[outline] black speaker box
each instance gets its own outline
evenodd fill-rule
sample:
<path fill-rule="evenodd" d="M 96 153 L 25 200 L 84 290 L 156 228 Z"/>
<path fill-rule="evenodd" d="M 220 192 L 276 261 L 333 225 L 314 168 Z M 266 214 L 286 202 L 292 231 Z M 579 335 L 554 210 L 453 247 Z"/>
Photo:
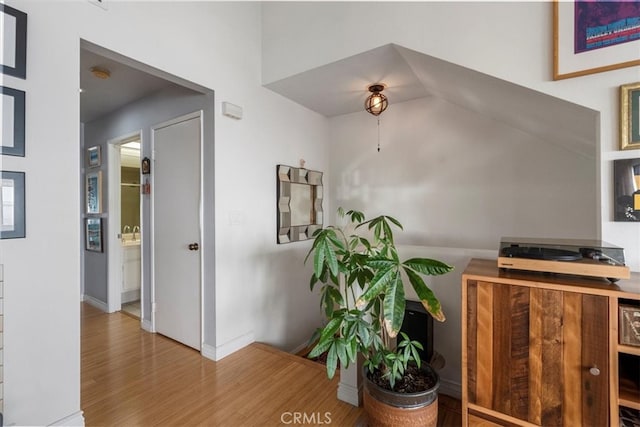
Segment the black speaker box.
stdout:
<path fill-rule="evenodd" d="M 400 331 L 405 333 L 409 336 L 411 340 L 417 340 L 424 346 L 424 350 L 420 352 L 421 359 L 426 362 L 430 362 L 433 356 L 433 319 L 420 302 L 407 300 L 405 311 L 404 320 Z M 401 339 L 400 334 L 397 339 Z"/>

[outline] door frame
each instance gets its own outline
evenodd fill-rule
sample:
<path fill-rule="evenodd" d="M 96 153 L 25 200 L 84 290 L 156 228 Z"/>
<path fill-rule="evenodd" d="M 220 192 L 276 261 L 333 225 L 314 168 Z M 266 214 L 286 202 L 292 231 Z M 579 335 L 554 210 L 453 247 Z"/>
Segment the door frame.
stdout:
<path fill-rule="evenodd" d="M 108 171 L 108 204 L 109 214 L 107 220 L 108 228 L 107 245 L 107 279 L 108 283 L 107 290 L 107 300 L 108 312 L 112 313 L 121 310 L 122 274 L 122 258 L 123 252 L 120 244 L 121 232 L 121 190 L 120 186 L 121 180 L 121 169 L 120 148 L 122 144 L 136 140 L 140 141 L 142 154 L 143 132 L 142 129 L 111 139 L 107 141 Z M 142 323 L 144 310 L 144 251 L 143 246 L 145 225 L 141 197 L 140 204 L 140 239 L 141 261 L 140 265 L 141 289 L 141 313 L 140 319 Z"/>
<path fill-rule="evenodd" d="M 199 194 L 198 210 L 199 244 L 200 248 L 199 253 L 199 296 L 200 318 L 200 352 L 204 346 L 204 246 L 204 225 L 203 221 L 204 215 L 204 188 L 203 184 L 204 176 L 204 163 L 203 159 L 204 143 L 204 114 L 203 110 L 199 110 L 150 126 L 152 162 L 150 183 L 151 181 L 150 208 L 150 231 L 151 273 L 150 272 L 151 285 L 150 289 L 151 303 L 151 324 L 152 332 L 156 332 L 156 311 L 155 294 L 156 290 L 155 275 L 155 255 L 154 250 L 155 246 L 155 171 L 155 132 L 163 128 L 182 122 L 196 118 L 199 119 L 200 132 L 199 151 Z"/>

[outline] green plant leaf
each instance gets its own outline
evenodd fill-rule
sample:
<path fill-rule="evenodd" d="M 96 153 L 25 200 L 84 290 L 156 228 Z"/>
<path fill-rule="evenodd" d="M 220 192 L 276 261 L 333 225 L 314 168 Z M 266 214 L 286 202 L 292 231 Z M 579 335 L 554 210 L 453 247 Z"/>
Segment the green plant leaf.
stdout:
<path fill-rule="evenodd" d="M 328 350 L 331 345 L 333 341 L 332 340 L 322 343 L 318 343 L 307 356 L 307 358 L 311 358 L 310 359 L 318 357 Z"/>
<path fill-rule="evenodd" d="M 318 244 L 315 251 L 314 260 L 314 273 L 319 277 L 322 273 L 326 253 L 324 248 L 327 244 L 325 240 L 320 238 L 318 235 Z"/>
<path fill-rule="evenodd" d="M 431 314 L 434 319 L 442 322 L 446 319 L 444 314 L 442 311 L 440 302 L 430 288 L 425 283 L 421 277 L 417 273 L 410 269 L 405 267 L 404 269 L 408 277 L 411 284 L 426 310 Z"/>
<path fill-rule="evenodd" d="M 337 276 L 339 268 L 338 267 L 338 263 L 336 255 L 334 251 L 327 242 L 323 247 L 325 254 L 325 259 L 332 275 Z"/>
<path fill-rule="evenodd" d="M 398 333 L 403 322 L 406 303 L 403 283 L 399 271 L 396 270 L 396 276 L 388 283 L 386 293 L 384 300 L 383 314 L 385 327 L 390 338 L 394 338 Z"/>
<path fill-rule="evenodd" d="M 419 273 L 426 275 L 441 275 L 449 272 L 453 270 L 453 267 L 443 262 L 436 260 L 424 258 L 411 258 L 413 259 L 406 260 L 403 265 Z"/>
<path fill-rule="evenodd" d="M 337 354 L 336 344 L 337 343 L 333 342 L 327 353 L 327 358 L 326 362 L 327 366 L 327 375 L 329 379 L 332 379 L 335 373 L 337 366 L 338 359 Z"/>
<path fill-rule="evenodd" d="M 345 340 L 344 339 L 340 339 L 336 341 L 337 354 L 341 365 L 342 366 L 347 367 L 349 363 L 348 357 L 347 354 L 347 345 Z"/>
<path fill-rule="evenodd" d="M 397 269 L 391 268 L 385 269 L 380 269 L 371 281 L 368 288 L 366 288 L 365 292 L 360 296 L 356 302 L 356 306 L 359 308 L 366 306 L 368 302 L 383 292 L 386 286 L 395 276 Z"/>
<path fill-rule="evenodd" d="M 403 230 L 403 226 L 402 225 L 399 221 L 394 218 L 390 216 L 385 216 L 386 219 L 396 225 L 399 229 Z"/>
<path fill-rule="evenodd" d="M 347 213 L 353 223 L 359 223 L 363 221 L 365 217 L 363 213 L 359 211 L 353 210 L 349 210 Z"/>
<path fill-rule="evenodd" d="M 324 328 L 322 332 L 320 337 L 319 344 L 321 344 L 329 340 L 333 340 L 337 331 L 339 330 L 342 323 L 342 316 L 338 317 L 335 317 L 330 320 Z"/>

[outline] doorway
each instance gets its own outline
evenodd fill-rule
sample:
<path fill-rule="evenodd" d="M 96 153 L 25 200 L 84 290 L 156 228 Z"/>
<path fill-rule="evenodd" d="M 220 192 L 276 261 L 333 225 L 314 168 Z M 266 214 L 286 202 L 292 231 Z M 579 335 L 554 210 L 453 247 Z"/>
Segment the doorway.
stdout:
<path fill-rule="evenodd" d="M 152 272 L 154 311 L 152 316 L 155 331 L 200 351 L 202 344 L 201 306 L 202 296 L 202 253 L 200 249 L 202 242 L 202 112 L 198 111 L 152 127 L 153 176 L 152 185 L 152 243 L 154 264 Z"/>
<path fill-rule="evenodd" d="M 141 310 L 143 274 L 142 263 L 143 256 L 142 251 L 143 222 L 141 212 L 141 188 L 140 155 L 142 131 L 138 131 L 108 141 L 108 171 L 109 181 L 108 192 L 110 214 L 108 220 L 108 311 L 113 312 L 122 310 L 141 320 Z"/>

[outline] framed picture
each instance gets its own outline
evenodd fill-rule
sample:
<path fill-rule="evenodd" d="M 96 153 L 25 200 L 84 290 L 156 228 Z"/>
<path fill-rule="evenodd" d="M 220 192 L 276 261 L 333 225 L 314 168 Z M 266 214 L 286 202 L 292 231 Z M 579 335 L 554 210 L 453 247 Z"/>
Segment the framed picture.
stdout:
<path fill-rule="evenodd" d="M 97 167 L 101 165 L 101 147 L 99 146 L 94 146 L 87 149 L 87 156 L 88 166 L 91 167 Z"/>
<path fill-rule="evenodd" d="M 627 67 L 640 65 L 639 53 L 640 49 L 640 1 L 587 1 L 583 0 L 565 1 L 553 0 L 553 32 L 554 48 L 553 57 L 554 61 L 553 76 L 555 80 L 575 77 Z"/>
<path fill-rule="evenodd" d="M 101 213 L 102 187 L 102 171 L 96 171 L 98 172 L 87 173 L 86 176 L 85 190 L 86 194 L 86 213 L 93 214 Z"/>
<path fill-rule="evenodd" d="M 640 82 L 636 83 L 620 86 L 620 145 L 621 149 L 640 149 Z"/>
<path fill-rule="evenodd" d="M 2 139 L 0 143 L 0 154 L 25 157 L 25 92 L 7 87 L 0 86 L 0 93 L 2 96 L 2 104 L 0 104 L 0 108 L 2 119 Z"/>
<path fill-rule="evenodd" d="M 88 251 L 103 252 L 102 233 L 102 218 L 85 218 L 85 249 Z"/>
<path fill-rule="evenodd" d="M 0 186 L 0 239 L 23 238 L 26 236 L 25 217 L 25 172 L 1 171 Z"/>
<path fill-rule="evenodd" d="M 628 222 L 640 222 L 640 157 L 633 159 L 622 159 L 614 161 L 614 220 Z"/>
<path fill-rule="evenodd" d="M 142 174 L 150 174 L 151 170 L 151 163 L 149 158 L 148 157 L 144 157 L 141 163 L 141 170 Z"/>
<path fill-rule="evenodd" d="M 2 27 L 0 44 L 3 54 L 0 59 L 1 63 L 0 67 L 3 74 L 14 76 L 19 78 L 26 79 L 27 18 L 27 14 L 4 4 L 0 4 L 0 9 L 2 22 L 0 28 Z"/>

